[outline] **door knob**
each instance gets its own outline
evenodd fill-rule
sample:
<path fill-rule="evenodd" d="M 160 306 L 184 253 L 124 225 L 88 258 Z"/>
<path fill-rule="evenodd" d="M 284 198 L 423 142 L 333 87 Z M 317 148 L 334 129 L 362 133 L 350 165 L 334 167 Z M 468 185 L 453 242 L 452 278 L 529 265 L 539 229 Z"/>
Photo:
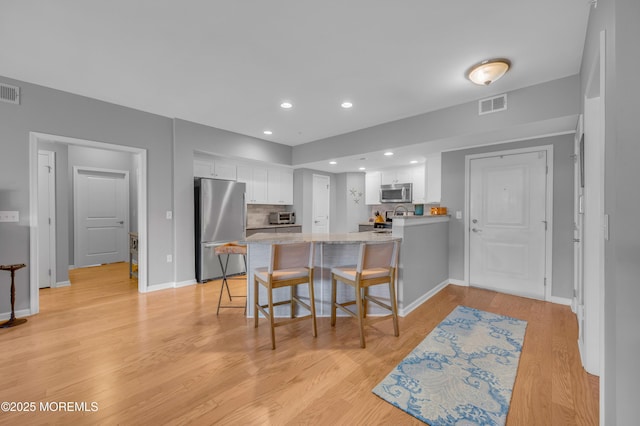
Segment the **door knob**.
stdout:
<path fill-rule="evenodd" d="M 472 232 L 477 233 L 478 233 L 483 231 L 481 230 L 482 229 L 472 228 Z"/>
<path fill-rule="evenodd" d="M 474 222 L 474 224 L 478 222 L 478 220 L 477 219 L 473 219 L 472 222 L 473 224 Z"/>
<path fill-rule="evenodd" d="M 124 224 L 124 221 L 119 221 L 116 223 L 120 224 Z"/>

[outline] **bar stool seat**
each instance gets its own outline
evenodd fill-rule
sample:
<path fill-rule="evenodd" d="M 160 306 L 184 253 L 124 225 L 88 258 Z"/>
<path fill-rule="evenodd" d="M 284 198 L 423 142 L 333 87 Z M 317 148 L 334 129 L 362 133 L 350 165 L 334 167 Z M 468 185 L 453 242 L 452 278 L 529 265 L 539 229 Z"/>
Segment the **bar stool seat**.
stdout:
<path fill-rule="evenodd" d="M 15 271 L 27 266 L 24 264 L 13 264 L 11 265 L 0 265 L 0 270 L 10 271 L 11 275 L 11 286 L 10 290 L 11 304 L 11 315 L 9 320 L 1 324 L 0 323 L 0 328 L 8 328 L 16 326 L 27 322 L 27 319 L 23 318 L 16 319 L 15 314 Z"/>
<path fill-rule="evenodd" d="M 243 297 L 246 299 L 247 295 L 231 295 L 227 279 L 227 273 L 229 258 L 232 255 L 242 255 L 243 257 L 245 268 L 245 273 L 246 275 L 247 266 L 246 259 L 247 249 L 246 245 L 242 245 L 235 242 L 231 242 L 215 247 L 214 252 L 218 257 L 223 276 L 223 279 L 220 292 L 217 310 L 216 314 L 218 315 L 220 308 L 244 308 L 244 312 L 246 313 L 246 300 L 244 306 L 230 305 L 221 305 L 222 296 L 225 286 L 229 297 L 229 301 L 233 301 L 232 297 Z M 222 259 L 222 255 L 226 255 L 226 259 L 224 265 Z"/>

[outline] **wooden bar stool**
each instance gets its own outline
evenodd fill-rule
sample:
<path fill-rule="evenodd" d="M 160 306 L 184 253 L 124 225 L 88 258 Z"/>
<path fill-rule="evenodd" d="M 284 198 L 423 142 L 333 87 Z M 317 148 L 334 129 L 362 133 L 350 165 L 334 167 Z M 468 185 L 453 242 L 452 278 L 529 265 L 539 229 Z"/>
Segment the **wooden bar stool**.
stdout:
<path fill-rule="evenodd" d="M 218 258 L 221 268 L 223 276 L 223 279 L 220 292 L 218 305 L 216 314 L 219 315 L 219 308 L 244 308 L 244 312 L 246 313 L 246 301 L 244 306 L 231 305 L 221 306 L 221 300 L 224 289 L 226 287 L 230 301 L 232 301 L 232 296 L 229 287 L 227 279 L 227 269 L 230 255 L 242 255 L 243 257 L 245 268 L 245 274 L 247 266 L 246 259 L 247 249 L 246 245 L 242 245 L 235 243 L 226 243 L 215 248 L 214 251 Z M 224 265 L 222 259 L 221 255 L 226 255 L 226 259 Z M 243 297 L 246 299 L 247 295 L 234 295 L 233 297 Z"/>
<path fill-rule="evenodd" d="M 8 328 L 16 326 L 27 322 L 27 318 L 23 318 L 17 319 L 15 316 L 15 271 L 22 268 L 27 266 L 24 264 L 15 264 L 11 265 L 0 265 L 0 270 L 5 270 L 11 272 L 11 287 L 10 291 L 11 303 L 11 315 L 9 320 L 1 324 L 0 323 L 0 328 Z"/>
<path fill-rule="evenodd" d="M 362 243 L 360 247 L 358 265 L 340 266 L 332 268 L 331 273 L 332 292 L 331 297 L 331 325 L 336 326 L 336 307 L 350 315 L 357 318 L 360 331 L 360 346 L 365 349 L 364 324 L 367 312 L 367 302 L 371 302 L 390 311 L 389 315 L 375 318 L 375 320 L 367 319 L 369 323 L 389 318 L 393 318 L 394 335 L 399 336 L 396 294 L 395 285 L 399 246 L 398 240 L 382 243 Z M 337 302 L 337 281 L 340 281 L 354 288 L 355 292 L 355 300 L 343 302 Z M 386 303 L 377 297 L 368 294 L 369 287 L 381 284 L 388 284 L 390 305 Z M 356 313 L 346 307 L 353 304 L 357 306 Z"/>
<path fill-rule="evenodd" d="M 260 312 L 268 319 L 271 329 L 271 335 L 272 349 L 275 349 L 275 328 L 281 326 L 302 320 L 311 319 L 313 336 L 317 337 L 316 317 L 313 280 L 314 282 L 313 263 L 313 243 L 303 243 L 272 244 L 271 249 L 269 266 L 254 269 L 254 327 L 258 328 L 258 317 Z M 291 295 L 289 300 L 274 302 L 273 297 L 273 290 L 281 287 L 290 287 Z M 285 304 L 291 304 L 290 318 L 275 320 L 274 307 Z M 309 294 L 309 305 L 298 297 L 296 289 L 299 284 L 308 284 Z M 259 301 L 259 283 L 267 288 L 268 303 L 262 306 Z M 296 317 L 296 304 L 305 307 L 311 315 Z"/>

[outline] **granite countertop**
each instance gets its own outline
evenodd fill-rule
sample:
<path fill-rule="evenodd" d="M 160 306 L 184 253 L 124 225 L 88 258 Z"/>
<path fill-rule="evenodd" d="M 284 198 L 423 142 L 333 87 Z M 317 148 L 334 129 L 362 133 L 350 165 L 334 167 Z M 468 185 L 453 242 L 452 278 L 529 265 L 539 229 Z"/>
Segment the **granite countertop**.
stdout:
<path fill-rule="evenodd" d="M 385 241 L 402 240 L 398 237 L 393 237 L 391 233 L 383 232 L 370 231 L 368 232 L 338 233 L 285 233 L 281 234 L 265 233 L 258 233 L 246 238 L 242 243 L 266 243 L 305 242 L 320 242 L 334 244 L 348 244 L 366 242 L 381 242 Z"/>

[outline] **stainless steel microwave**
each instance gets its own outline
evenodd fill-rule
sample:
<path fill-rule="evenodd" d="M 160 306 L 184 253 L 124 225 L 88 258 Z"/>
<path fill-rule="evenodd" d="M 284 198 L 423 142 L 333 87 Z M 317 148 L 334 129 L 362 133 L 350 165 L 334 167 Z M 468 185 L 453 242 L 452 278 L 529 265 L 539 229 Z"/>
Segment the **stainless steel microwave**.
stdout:
<path fill-rule="evenodd" d="M 412 203 L 412 183 L 402 183 L 400 184 L 396 184 L 382 185 L 380 191 L 380 203 Z"/>

